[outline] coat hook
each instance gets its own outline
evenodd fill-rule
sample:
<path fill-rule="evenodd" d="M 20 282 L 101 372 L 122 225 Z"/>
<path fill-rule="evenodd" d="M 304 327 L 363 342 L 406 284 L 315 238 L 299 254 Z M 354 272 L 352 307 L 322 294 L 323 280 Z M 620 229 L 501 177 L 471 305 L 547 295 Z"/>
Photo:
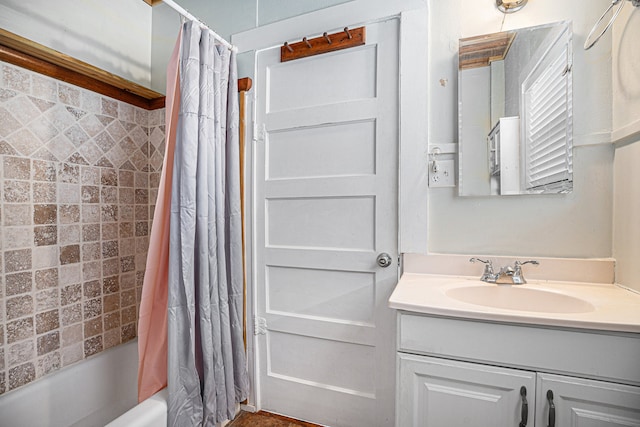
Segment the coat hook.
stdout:
<path fill-rule="evenodd" d="M 289 45 L 287 41 L 286 43 L 285 41 L 284 46 L 289 52 L 293 52 L 294 51 L 292 47 L 290 46 Z"/>
<path fill-rule="evenodd" d="M 303 41 L 306 45 L 308 48 L 312 48 L 312 46 L 307 39 L 307 37 L 305 37 L 304 36 Z"/>
<path fill-rule="evenodd" d="M 352 35 L 351 35 L 349 30 L 347 26 L 346 28 L 345 26 L 344 31 L 347 34 L 348 38 L 348 39 L 352 39 Z"/>
<path fill-rule="evenodd" d="M 332 42 L 327 32 L 324 32 L 323 35 L 323 37 L 327 40 L 328 44 L 331 44 Z"/>

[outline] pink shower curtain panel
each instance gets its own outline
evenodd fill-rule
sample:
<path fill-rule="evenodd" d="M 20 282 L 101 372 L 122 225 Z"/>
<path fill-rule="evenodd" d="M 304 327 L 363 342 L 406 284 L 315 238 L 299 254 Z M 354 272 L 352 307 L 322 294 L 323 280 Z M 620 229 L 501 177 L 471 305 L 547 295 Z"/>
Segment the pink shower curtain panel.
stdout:
<path fill-rule="evenodd" d="M 141 402 L 167 386 L 167 325 L 168 279 L 170 222 L 171 189 L 176 132 L 180 101 L 179 64 L 182 31 L 180 31 L 167 70 L 166 113 L 166 141 L 163 167 L 154 214 L 141 301 L 138 328 L 138 348 L 139 360 L 138 383 L 138 400 Z"/>

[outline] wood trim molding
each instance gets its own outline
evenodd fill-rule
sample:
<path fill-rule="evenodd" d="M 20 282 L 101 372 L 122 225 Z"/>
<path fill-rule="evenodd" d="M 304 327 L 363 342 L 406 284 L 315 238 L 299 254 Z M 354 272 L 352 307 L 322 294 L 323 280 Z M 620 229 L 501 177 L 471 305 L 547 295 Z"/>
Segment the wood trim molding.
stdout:
<path fill-rule="evenodd" d="M 67 55 L 2 29 L 0 29 L 0 60 L 92 91 L 130 104 L 148 110 L 154 110 L 165 107 L 165 99 L 164 95 Z M 252 80 L 247 77 L 238 79 L 238 91 L 247 91 L 251 89 Z"/>
<path fill-rule="evenodd" d="M 159 93 L 72 57 L 0 28 L 0 60 L 4 61 L 101 94 L 149 110 L 160 108 L 164 107 L 164 96 Z"/>
<path fill-rule="evenodd" d="M 162 2 L 162 0 L 142 0 L 146 3 L 151 6 L 154 6 Z"/>
<path fill-rule="evenodd" d="M 21 67 L 92 91 L 130 104 L 144 109 L 151 110 L 164 107 L 164 96 L 160 95 L 156 98 L 150 99 L 127 90 L 123 88 L 119 88 L 108 83 L 97 79 L 46 61 L 13 49 L 0 44 L 0 60 L 16 65 Z"/>
<path fill-rule="evenodd" d="M 0 44 L 39 59 L 79 73 L 107 83 L 117 88 L 123 89 L 149 99 L 160 97 L 162 95 L 139 84 L 130 81 L 87 63 L 65 54 L 0 28 Z"/>

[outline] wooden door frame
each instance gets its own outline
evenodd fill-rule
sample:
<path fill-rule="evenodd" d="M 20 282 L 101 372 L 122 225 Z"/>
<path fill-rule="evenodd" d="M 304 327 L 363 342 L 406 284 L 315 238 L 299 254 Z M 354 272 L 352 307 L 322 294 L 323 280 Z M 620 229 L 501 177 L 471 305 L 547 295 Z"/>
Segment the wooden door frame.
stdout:
<path fill-rule="evenodd" d="M 426 3 L 422 0 L 402 0 L 391 2 L 384 0 L 356 0 L 315 12 L 277 22 L 233 35 L 231 41 L 238 49 L 238 54 L 246 54 L 245 60 L 252 66 L 254 83 L 259 84 L 255 79 L 257 52 L 280 45 L 286 41 L 342 28 L 346 25 L 363 25 L 395 17 L 400 20 L 399 49 L 399 85 L 398 230 L 398 253 L 427 253 L 427 120 L 428 48 L 428 12 Z M 246 186 L 245 205 L 247 216 L 246 230 L 247 248 L 246 252 L 248 285 L 247 334 L 248 367 L 251 384 L 251 393 L 244 408 L 251 411 L 260 410 L 260 388 L 258 371 L 259 359 L 254 320 L 257 312 L 256 296 L 255 234 L 256 222 L 255 183 L 255 143 L 261 139 L 261 131 L 255 123 L 257 90 L 253 90 L 248 101 L 248 111 L 252 112 L 251 120 L 247 120 L 247 147 L 245 177 Z"/>

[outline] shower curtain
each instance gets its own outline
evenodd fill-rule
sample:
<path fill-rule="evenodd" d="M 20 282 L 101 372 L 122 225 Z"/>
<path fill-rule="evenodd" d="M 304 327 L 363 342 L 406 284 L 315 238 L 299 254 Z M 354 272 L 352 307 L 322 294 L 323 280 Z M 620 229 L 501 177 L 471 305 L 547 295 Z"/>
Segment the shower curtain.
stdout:
<path fill-rule="evenodd" d="M 179 71 L 179 109 L 175 135 L 175 146 L 171 186 L 168 263 L 167 324 L 167 381 L 169 393 L 168 426 L 213 426 L 217 423 L 234 417 L 236 404 L 247 397 L 248 383 L 243 335 L 243 277 L 239 170 L 237 77 L 235 52 L 217 43 L 212 33 L 197 23 L 189 22 L 183 25 Z"/>
<path fill-rule="evenodd" d="M 181 28 L 167 70 L 166 110 L 165 115 L 166 133 L 165 152 L 152 225 L 138 322 L 138 400 L 140 403 L 167 386 L 167 310 L 168 292 L 169 238 L 171 191 L 175 142 L 180 101 L 179 58 L 183 32 Z"/>

